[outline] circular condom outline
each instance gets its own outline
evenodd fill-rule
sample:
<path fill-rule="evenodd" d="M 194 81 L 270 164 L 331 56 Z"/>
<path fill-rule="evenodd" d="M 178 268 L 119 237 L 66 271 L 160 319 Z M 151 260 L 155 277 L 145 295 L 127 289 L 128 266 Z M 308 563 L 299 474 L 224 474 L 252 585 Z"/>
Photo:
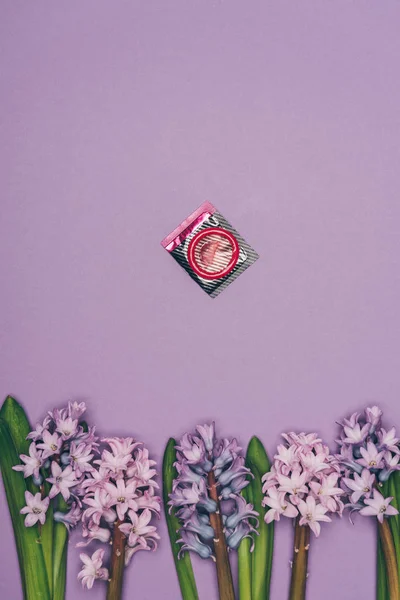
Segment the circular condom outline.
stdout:
<path fill-rule="evenodd" d="M 210 280 L 219 279 L 225 276 L 233 270 L 238 261 L 240 250 L 237 239 L 228 231 L 220 227 L 210 227 L 212 228 L 207 228 L 201 231 L 193 237 L 188 246 L 188 260 L 191 267 L 196 274 L 205 279 Z M 228 264 L 224 269 L 211 273 L 202 269 L 196 261 L 194 254 L 198 243 L 205 237 L 211 234 L 217 234 L 226 239 L 232 244 L 232 256 Z"/>

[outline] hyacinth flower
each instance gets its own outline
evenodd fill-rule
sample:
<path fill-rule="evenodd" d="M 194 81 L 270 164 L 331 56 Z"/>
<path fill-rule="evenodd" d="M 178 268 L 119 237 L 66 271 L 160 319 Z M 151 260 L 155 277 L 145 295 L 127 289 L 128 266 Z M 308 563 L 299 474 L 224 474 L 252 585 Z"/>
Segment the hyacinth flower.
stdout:
<path fill-rule="evenodd" d="M 318 538 L 321 530 L 321 522 L 330 522 L 333 514 L 341 516 L 344 506 L 342 501 L 343 491 L 339 486 L 340 470 L 338 462 L 316 433 L 292 433 L 282 434 L 286 444 L 279 445 L 270 471 L 263 476 L 264 505 L 268 508 L 264 518 L 267 524 L 285 517 L 294 520 L 295 527 L 291 582 L 289 600 L 301 600 L 305 598 L 309 549 L 311 532 Z"/>
<path fill-rule="evenodd" d="M 26 515 L 24 522 L 27 528 L 38 525 L 39 531 L 39 540 L 42 546 L 46 566 L 51 598 L 62 600 L 65 596 L 66 576 L 67 544 L 69 531 L 80 522 L 82 514 L 82 483 L 94 467 L 92 463 L 97 452 L 98 442 L 94 427 L 88 428 L 82 417 L 86 411 L 86 403 L 70 402 L 65 408 L 52 410 L 46 415 L 45 419 L 26 435 L 27 451 L 20 454 L 20 463 L 13 466 L 13 470 L 22 474 L 28 485 L 35 490 L 35 494 L 28 490 L 25 494 L 26 504 L 20 511 L 21 515 Z"/>
<path fill-rule="evenodd" d="M 341 486 L 344 492 L 345 508 L 350 509 L 350 520 L 352 514 L 357 513 L 363 516 L 376 518 L 378 527 L 378 581 L 377 592 L 379 600 L 397 600 L 400 596 L 399 580 L 400 558 L 400 544 L 398 527 L 399 521 L 400 487 L 399 483 L 400 457 L 400 440 L 394 427 L 388 430 L 382 427 L 382 412 L 378 406 L 367 407 L 362 413 L 356 412 L 339 424 L 341 428 L 340 436 L 338 440 L 339 452 L 336 456 L 342 472 Z"/>
<path fill-rule="evenodd" d="M 149 458 L 148 450 L 131 438 L 104 438 L 101 443 L 105 445 L 98 459 L 93 461 L 94 468 L 89 472 L 81 483 L 82 527 L 84 541 L 77 543 L 79 547 L 87 546 L 93 541 L 101 542 L 110 548 L 109 567 L 104 566 L 104 558 L 105 550 L 96 551 L 91 557 L 85 553 L 81 553 L 82 569 L 78 576 L 84 587 L 90 589 L 96 579 L 108 581 L 107 600 L 117 600 L 121 598 L 124 570 L 138 551 L 156 550 L 159 537 L 157 529 L 152 523 L 155 516 L 159 517 L 161 500 L 157 494 L 158 485 L 154 479 L 156 475 L 155 462 Z"/>
<path fill-rule="evenodd" d="M 169 498 L 170 511 L 174 510 L 180 524 L 179 534 L 180 556 L 188 552 L 194 552 L 204 559 L 212 559 L 216 564 L 220 600 L 234 600 L 234 590 L 228 552 L 237 549 L 243 539 L 252 536 L 258 523 L 258 514 L 240 493 L 249 484 L 250 472 L 245 465 L 245 460 L 235 439 L 216 439 L 214 424 L 197 427 L 195 434 L 186 433 L 176 447 L 177 459 L 175 466 L 177 473 Z"/>
<path fill-rule="evenodd" d="M 26 529 L 33 528 L 38 531 L 38 541 L 41 546 L 47 574 L 47 579 L 50 597 L 54 599 L 63 599 L 65 595 L 68 529 L 79 521 L 81 512 L 79 508 L 79 485 L 84 476 L 82 472 L 91 469 L 90 465 L 82 466 L 79 460 L 75 463 L 70 452 L 71 443 L 81 446 L 85 446 L 90 451 L 96 447 L 96 437 L 93 429 L 89 429 L 80 419 L 86 410 L 85 403 L 69 402 L 65 408 L 55 409 L 47 414 L 42 423 L 38 423 L 34 430 L 26 430 L 27 420 L 24 422 L 20 413 L 19 423 L 26 439 L 19 446 L 22 451 L 19 456 L 20 464 L 14 464 L 12 469 L 23 476 L 26 485 L 25 498 L 26 505 L 19 510 L 20 514 L 25 516 L 24 522 Z M 62 523 L 64 518 L 70 521 L 66 528 Z"/>
<path fill-rule="evenodd" d="M 83 541 L 77 546 L 87 546 L 93 541 L 104 543 L 111 549 L 108 566 L 103 565 L 105 550 L 97 550 L 91 557 L 84 553 L 80 554 L 83 565 L 78 577 L 86 588 L 90 589 L 96 579 L 107 581 L 107 598 L 118 600 L 121 595 L 124 570 L 138 550 L 155 550 L 159 536 L 151 521 L 160 511 L 160 499 L 156 493 L 158 485 L 155 481 L 155 462 L 149 458 L 148 450 L 131 438 L 98 438 L 93 427 L 89 427 L 80 420 L 86 409 L 85 403 L 69 402 L 66 408 L 50 411 L 44 421 L 26 436 L 29 444 L 27 452 L 20 455 L 20 463 L 13 466 L 13 470 L 21 473 L 26 481 L 31 481 L 36 493 L 25 490 L 26 505 L 20 509 L 26 528 L 38 527 L 44 552 L 49 531 L 54 544 L 44 555 L 53 559 L 54 592 L 50 590 L 50 598 L 63 598 L 65 594 L 66 544 L 69 531 L 78 525 L 82 528 Z"/>

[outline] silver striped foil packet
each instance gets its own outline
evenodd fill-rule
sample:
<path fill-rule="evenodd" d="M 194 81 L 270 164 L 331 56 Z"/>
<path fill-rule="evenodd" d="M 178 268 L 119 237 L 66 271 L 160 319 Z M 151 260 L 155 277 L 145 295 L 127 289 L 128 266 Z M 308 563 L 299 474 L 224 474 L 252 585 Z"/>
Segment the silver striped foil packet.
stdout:
<path fill-rule="evenodd" d="M 259 258 L 258 254 L 217 210 L 210 202 L 204 202 L 200 207 L 163 240 L 161 244 L 175 259 L 207 294 L 213 298 L 218 295 L 252 264 Z"/>

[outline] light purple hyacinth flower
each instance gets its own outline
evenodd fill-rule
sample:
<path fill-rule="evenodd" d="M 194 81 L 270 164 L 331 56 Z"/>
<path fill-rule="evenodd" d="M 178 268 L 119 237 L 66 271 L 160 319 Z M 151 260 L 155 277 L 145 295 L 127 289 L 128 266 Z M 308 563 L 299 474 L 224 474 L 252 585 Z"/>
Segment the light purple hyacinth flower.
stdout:
<path fill-rule="evenodd" d="M 250 550 L 252 552 L 254 548 L 254 534 L 258 534 L 256 530 L 250 523 L 245 521 L 241 521 L 234 529 L 227 529 L 226 533 L 226 537 L 227 545 L 230 550 L 236 550 L 239 548 L 240 544 L 243 539 L 247 538 L 251 539 L 252 543 Z"/>
<path fill-rule="evenodd" d="M 149 509 L 145 509 L 140 513 L 130 510 L 128 516 L 131 522 L 119 525 L 119 528 L 127 538 L 129 546 L 133 548 L 137 545 L 143 545 L 147 547 L 150 545 L 157 546 L 157 540 L 160 539 L 155 526 L 149 524 L 152 518 L 152 514 Z"/>
<path fill-rule="evenodd" d="M 198 554 L 202 559 L 210 558 L 214 558 L 210 545 L 206 543 L 201 541 L 199 535 L 183 528 L 180 531 L 181 538 L 176 541 L 182 544 L 178 555 L 179 557 L 186 551 L 192 551 Z"/>
<path fill-rule="evenodd" d="M 230 529 L 234 529 L 238 526 L 241 521 L 248 520 L 253 520 L 258 527 L 258 512 L 253 509 L 253 505 L 249 503 L 241 496 L 237 496 L 235 499 L 235 506 L 233 512 L 225 518 L 224 523 L 226 527 Z"/>
<path fill-rule="evenodd" d="M 203 518 L 194 509 L 190 515 L 185 521 L 183 526 L 185 530 L 194 533 L 198 534 L 200 538 L 208 542 L 214 539 L 214 531 L 209 522 L 209 518 L 204 518 L 207 515 L 203 515 Z"/>
<path fill-rule="evenodd" d="M 391 498 L 384 498 L 378 490 L 382 488 L 383 483 L 388 480 L 392 473 L 400 469 L 400 438 L 397 437 L 395 427 L 387 430 L 382 427 L 382 418 L 383 414 L 379 406 L 367 407 L 363 413 L 354 413 L 349 419 L 345 419 L 340 425 L 342 429 L 340 438 L 337 440 L 341 451 L 336 455 L 341 471 L 341 486 L 345 493 L 346 506 L 352 513 L 357 512 L 364 516 L 377 516 L 381 523 L 384 517 L 398 514 L 396 509 L 390 505 Z"/>
<path fill-rule="evenodd" d="M 83 564 L 81 570 L 78 575 L 78 579 L 80 579 L 83 587 L 90 589 L 93 587 L 94 581 L 98 579 L 103 580 L 107 580 L 109 576 L 108 569 L 103 567 L 104 549 L 97 549 L 90 558 L 86 553 L 80 553 L 80 558 Z"/>
<path fill-rule="evenodd" d="M 337 459 L 329 453 L 329 449 L 315 433 L 298 433 L 291 432 L 282 435 L 288 444 L 278 446 L 270 472 L 263 476 L 263 491 L 265 495 L 263 505 L 268 507 L 265 517 L 265 522 L 279 521 L 281 516 L 289 518 L 297 518 L 300 525 L 309 527 L 318 538 L 320 531 L 320 521 L 332 521 L 328 515 L 336 513 L 341 516 L 344 506 L 341 498 L 344 492 L 339 486 L 340 471 Z"/>
<path fill-rule="evenodd" d="M 31 527 L 38 522 L 42 525 L 45 523 L 46 518 L 46 514 L 50 501 L 48 497 L 42 499 L 40 492 L 34 495 L 27 491 L 26 490 L 25 495 L 26 506 L 21 509 L 20 514 L 26 514 L 25 521 L 25 527 Z"/>
<path fill-rule="evenodd" d="M 85 493 L 82 499 L 83 507 L 82 523 L 84 541 L 77 544 L 84 547 L 93 541 L 99 541 L 105 544 L 110 543 L 116 522 L 119 530 L 126 539 L 125 566 L 127 566 L 138 551 L 156 550 L 159 537 L 156 528 L 152 523 L 153 518 L 160 515 L 161 500 L 155 493 L 158 486 L 154 479 L 156 473 L 154 461 L 149 458 L 148 450 L 131 438 L 107 438 L 102 440 L 104 446 L 99 458 L 93 461 L 94 468 L 89 473 L 85 473 L 86 479 L 83 486 Z"/>
<path fill-rule="evenodd" d="M 154 478 L 156 474 L 155 463 L 149 456 L 148 450 L 131 438 L 108 437 L 99 441 L 95 427 L 84 424 L 79 420 L 86 410 L 85 403 L 69 402 L 67 407 L 50 411 L 44 420 L 27 436 L 31 442 L 28 455 L 20 455 L 21 464 L 12 467 L 17 471 L 21 471 L 25 477 L 32 477 L 34 484 L 39 486 L 37 495 L 26 493 L 27 506 L 21 510 L 27 527 L 44 523 L 50 502 L 55 501 L 53 517 L 56 522 L 63 523 L 69 531 L 81 523 L 83 540 L 77 546 L 86 546 L 95 541 L 109 546 L 117 520 L 121 534 L 126 538 L 125 564 L 128 564 L 138 550 L 155 550 L 159 537 L 155 527 L 151 522 L 154 516 L 159 516 L 161 508 L 161 498 L 155 494 L 158 486 Z M 91 556 L 81 554 L 84 566 L 79 575 L 84 587 L 91 588 L 95 579 L 108 579 L 108 570 L 102 565 L 106 550 L 98 550 Z M 58 510 L 58 496 L 62 496 L 67 505 L 65 510 Z M 49 494 L 45 498 L 43 485 L 45 481 L 51 484 Z"/>
<path fill-rule="evenodd" d="M 206 482 L 202 479 L 198 483 L 194 483 L 189 487 L 183 487 L 177 486 L 175 490 L 170 495 L 171 509 L 173 505 L 175 508 L 180 507 L 197 506 L 210 513 L 216 511 L 217 507 L 216 502 L 208 496 L 208 492 Z"/>
<path fill-rule="evenodd" d="M 366 516 L 376 516 L 379 522 L 382 523 L 385 515 L 389 516 L 393 516 L 399 514 L 398 510 L 390 504 L 394 497 L 389 497 L 385 498 L 375 489 L 373 492 L 373 498 L 366 498 L 364 501 L 365 507 L 360 510 L 360 514 Z"/>
<path fill-rule="evenodd" d="M 176 447 L 177 453 L 177 461 L 175 465 L 178 474 L 173 484 L 169 502 L 170 511 L 174 510 L 181 523 L 180 534 L 181 554 L 186 551 L 196 552 L 203 558 L 213 558 L 215 533 L 209 517 L 218 511 L 222 515 L 225 531 L 225 540 L 229 549 L 236 549 L 243 538 L 255 531 L 249 520 L 258 517 L 251 504 L 247 504 L 239 494 L 248 485 L 250 473 L 244 464 L 244 458 L 235 439 L 216 439 L 214 422 L 210 425 L 199 425 L 194 434 L 186 433 Z M 218 501 L 210 497 L 209 475 L 215 478 Z"/>
<path fill-rule="evenodd" d="M 70 508 L 68 512 L 55 511 L 53 515 L 54 521 L 63 523 L 66 526 L 67 530 L 73 529 L 80 522 L 82 515 L 82 511 L 80 507 L 75 503 L 73 503 Z"/>
<path fill-rule="evenodd" d="M 344 477 L 342 481 L 345 486 L 351 491 L 350 499 L 351 503 L 355 504 L 362 498 L 369 498 L 372 492 L 375 481 L 375 475 L 367 469 L 363 469 L 361 475 L 355 472 L 352 477 Z"/>
<path fill-rule="evenodd" d="M 37 480 L 40 476 L 40 470 L 44 462 L 43 453 L 39 450 L 34 442 L 32 442 L 29 447 L 29 456 L 24 454 L 20 455 L 20 460 L 26 464 L 20 465 L 16 465 L 11 468 L 16 471 L 22 471 L 24 475 L 24 479 L 30 476 L 34 476 Z"/>

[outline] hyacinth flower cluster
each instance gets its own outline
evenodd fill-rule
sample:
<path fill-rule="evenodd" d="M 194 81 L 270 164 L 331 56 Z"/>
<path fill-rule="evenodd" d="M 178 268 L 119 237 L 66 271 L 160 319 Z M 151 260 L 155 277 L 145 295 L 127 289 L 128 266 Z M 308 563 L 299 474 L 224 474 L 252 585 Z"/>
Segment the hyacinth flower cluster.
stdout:
<path fill-rule="evenodd" d="M 80 556 L 84 566 L 78 576 L 85 588 L 91 588 L 96 579 L 108 580 L 108 595 L 115 599 L 120 598 L 124 568 L 138 550 L 155 550 L 159 536 L 151 522 L 153 515 L 160 515 L 160 498 L 155 494 L 158 486 L 154 479 L 156 472 L 154 468 L 155 462 L 149 459 L 148 450 L 131 438 L 99 438 L 95 433 L 95 427 L 89 427 L 80 420 L 86 409 L 85 403 L 69 402 L 66 408 L 52 410 L 28 437 L 31 441 L 28 455 L 20 455 L 21 463 L 12 469 L 23 472 L 25 478 L 31 477 L 39 491 L 35 494 L 25 491 L 26 506 L 20 512 L 25 515 L 25 526 L 30 527 L 38 523 L 44 525 L 50 503 L 53 503 L 53 520 L 64 524 L 68 531 L 80 524 L 84 540 L 77 546 L 86 546 L 93 541 L 105 543 L 111 550 L 110 568 L 103 566 L 105 550 L 100 548 L 91 557 L 83 552 Z"/>
<path fill-rule="evenodd" d="M 365 516 L 371 516 L 377 519 L 380 544 L 379 554 L 382 550 L 387 572 L 381 576 L 388 588 L 390 599 L 400 598 L 400 585 L 399 581 L 400 557 L 396 551 L 398 536 L 398 525 L 394 517 L 400 513 L 392 503 L 395 497 L 398 502 L 398 493 L 394 479 L 400 468 L 400 440 L 394 427 L 387 429 L 382 426 L 382 410 L 377 406 L 368 407 L 361 413 L 356 412 L 339 424 L 341 429 L 337 442 L 340 450 L 336 456 L 339 462 L 342 473 L 341 486 L 345 493 L 346 506 L 350 511 L 350 519 L 353 512 Z"/>
<path fill-rule="evenodd" d="M 307 434 L 303 433 L 297 434 L 293 433 L 283 434 L 286 444 L 278 446 L 271 471 L 263 477 L 265 497 L 263 505 L 269 507 L 264 518 L 268 524 L 273 520 L 279 521 L 281 516 L 298 519 L 300 526 L 308 526 L 317 538 L 321 529 L 320 522 L 331 522 L 330 514 L 335 513 L 341 515 L 344 507 L 341 497 L 344 492 L 339 486 L 340 471 L 338 462 L 316 433 Z"/>
<path fill-rule="evenodd" d="M 43 422 L 37 424 L 36 429 L 29 433 L 27 439 L 31 440 L 28 455 L 20 454 L 21 464 L 13 466 L 14 471 L 21 471 L 25 478 L 32 477 L 33 482 L 41 490 L 34 495 L 28 491 L 25 494 L 27 505 L 21 512 L 26 515 L 24 524 L 29 527 L 34 525 L 38 522 L 43 525 L 46 520 L 46 514 L 51 500 L 57 508 L 63 499 L 63 511 L 55 510 L 53 515 L 55 521 L 62 521 L 68 528 L 73 527 L 81 520 L 81 510 L 82 484 L 93 468 L 92 463 L 98 444 L 98 439 L 95 433 L 95 428 L 88 428 L 79 422 L 86 409 L 85 403 L 69 402 L 67 407 L 60 410 L 56 409 L 48 413 Z"/>
<path fill-rule="evenodd" d="M 148 450 L 131 438 L 103 438 L 102 443 L 106 445 L 102 450 L 100 457 L 93 462 L 94 467 L 82 484 L 82 530 L 85 541 L 80 542 L 77 546 L 86 546 L 95 540 L 111 545 L 110 570 L 103 566 L 104 554 L 105 550 L 97 550 L 91 557 L 83 552 L 80 556 L 84 566 L 78 576 L 84 587 L 91 588 L 95 579 L 109 579 L 108 598 L 119 598 L 121 593 L 123 569 L 129 564 L 135 553 L 142 550 L 147 551 L 156 549 L 159 536 L 155 526 L 151 524 L 153 516 L 159 516 L 161 501 L 156 493 L 158 486 L 154 479 L 157 471 L 153 468 L 156 462 L 149 458 Z"/>
<path fill-rule="evenodd" d="M 282 516 L 295 520 L 295 536 L 292 569 L 291 598 L 303 598 L 305 594 L 308 552 L 310 543 L 310 530 L 317 538 L 320 534 L 321 522 L 330 522 L 333 514 L 342 515 L 344 506 L 341 498 L 344 493 L 339 484 L 340 470 L 337 459 L 331 454 L 327 445 L 323 443 L 316 433 L 298 433 L 290 432 L 282 436 L 286 443 L 278 446 L 270 472 L 263 476 L 263 490 L 265 497 L 263 503 L 267 510 L 265 517 L 265 522 L 279 521 Z"/>
<path fill-rule="evenodd" d="M 342 471 L 342 487 L 346 495 L 347 502 L 346 507 L 364 516 L 375 516 L 382 523 L 385 516 L 391 516 L 399 513 L 391 504 L 393 497 L 384 498 L 379 490 L 384 482 L 388 481 L 391 474 L 400 469 L 400 438 L 396 436 L 396 431 L 394 427 L 388 430 L 384 429 L 381 422 L 383 412 L 376 406 L 366 408 L 363 413 L 353 413 L 349 418 L 345 418 L 341 424 L 341 432 L 340 437 L 337 441 L 341 451 L 336 455 Z"/>
<path fill-rule="evenodd" d="M 195 433 L 186 433 L 176 447 L 177 459 L 175 466 L 177 473 L 170 496 L 170 510 L 174 509 L 182 525 L 180 531 L 181 554 L 187 551 L 195 552 L 204 559 L 210 558 L 216 562 L 220 596 L 224 598 L 234 598 L 233 586 L 228 554 L 228 550 L 236 550 L 243 539 L 250 536 L 256 532 L 258 513 L 244 499 L 239 493 L 249 484 L 250 471 L 245 466 L 245 460 L 235 439 L 216 439 L 214 424 L 198 426 Z"/>

